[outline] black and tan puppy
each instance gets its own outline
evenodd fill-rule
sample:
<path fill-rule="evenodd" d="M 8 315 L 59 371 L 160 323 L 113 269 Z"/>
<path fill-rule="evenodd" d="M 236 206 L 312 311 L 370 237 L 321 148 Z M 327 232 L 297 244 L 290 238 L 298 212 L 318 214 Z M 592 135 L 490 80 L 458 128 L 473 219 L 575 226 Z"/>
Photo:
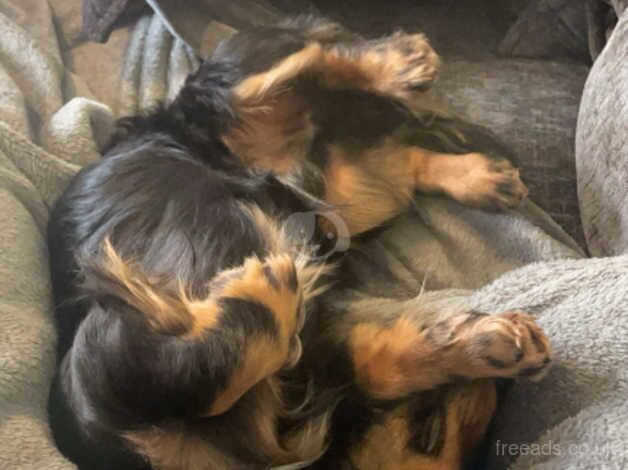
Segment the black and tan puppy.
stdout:
<path fill-rule="evenodd" d="M 328 293 L 352 284 L 340 257 L 318 258 L 309 248 L 337 242 L 326 237 L 356 237 L 382 225 L 407 207 L 415 190 L 446 194 L 465 204 L 492 209 L 517 205 L 527 192 L 510 162 L 478 153 L 447 154 L 428 144 L 445 140 L 464 145 L 448 120 L 437 116 L 429 123 L 406 106 L 408 97 L 433 83 L 439 60 L 422 36 L 400 34 L 367 42 L 330 23 L 304 18 L 287 25 L 241 33 L 226 43 L 190 77 L 173 103 L 148 115 L 123 120 L 102 161 L 80 172 L 55 206 L 48 231 L 59 340 L 59 366 L 51 391 L 49 410 L 55 440 L 64 453 L 84 469 L 229 469 L 319 465 L 329 468 L 456 468 L 484 434 L 495 407 L 494 377 L 542 376 L 550 359 L 547 339 L 529 316 L 520 312 L 491 316 L 473 312 L 425 311 L 402 301 L 362 299 L 338 305 Z M 347 234 L 323 219 L 306 247 L 284 224 L 294 213 L 332 212 L 346 224 Z"/>

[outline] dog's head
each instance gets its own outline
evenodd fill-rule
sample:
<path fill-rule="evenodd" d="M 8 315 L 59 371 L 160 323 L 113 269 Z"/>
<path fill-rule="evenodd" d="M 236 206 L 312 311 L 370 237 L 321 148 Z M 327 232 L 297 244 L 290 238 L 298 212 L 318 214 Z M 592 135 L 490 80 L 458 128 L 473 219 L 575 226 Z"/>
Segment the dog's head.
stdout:
<path fill-rule="evenodd" d="M 92 304 L 63 363 L 65 393 L 87 433 L 103 433 L 138 437 L 144 430 L 219 418 L 226 413 L 238 418 L 242 430 L 254 427 L 252 415 L 264 415 L 276 441 L 276 430 L 270 417 L 280 413 L 281 399 L 269 392 L 268 382 L 277 372 L 295 365 L 302 351 L 299 333 L 305 321 L 308 301 L 315 296 L 322 268 L 292 248 L 281 223 L 288 213 L 312 210 L 307 199 L 271 176 L 247 175 L 246 179 L 227 175 L 192 160 L 181 158 L 176 149 L 153 144 L 129 154 L 111 156 L 79 178 L 74 194 L 93 210 L 83 215 L 78 232 L 84 234 L 77 259 L 83 293 Z M 248 391 L 261 390 L 258 398 L 241 399 Z M 173 188 L 173 174 L 182 185 Z M 268 398 L 265 404 L 260 402 L 261 395 Z M 240 410 L 232 410 L 238 401 Z"/>
<path fill-rule="evenodd" d="M 333 230 L 322 236 L 312 218 L 325 216 L 327 208 L 314 199 L 321 191 L 310 191 L 310 184 L 295 184 L 286 177 L 260 176 L 244 166 L 255 160 L 257 169 L 274 171 L 281 160 L 295 177 L 294 164 L 306 165 L 303 159 L 287 157 L 308 155 L 315 130 L 298 94 L 285 93 L 286 87 L 319 62 L 322 48 L 301 37 L 299 50 L 267 75 L 257 73 L 261 64 L 247 64 L 236 56 L 217 63 L 209 61 L 187 80 L 184 89 L 168 108 L 150 116 L 129 119 L 125 130 L 109 148 L 107 158 L 77 179 L 74 197 L 79 279 L 90 307 L 61 366 L 64 394 L 86 433 L 122 437 L 159 468 L 196 468 L 188 458 L 193 454 L 200 467 L 234 468 L 234 457 L 258 467 L 314 458 L 323 450 L 327 431 L 325 416 L 308 421 L 299 431 L 280 430 L 279 421 L 290 414 L 280 391 L 278 372 L 295 365 L 301 353 L 300 331 L 306 321 L 308 304 L 319 292 L 329 264 L 299 251 L 315 245 L 324 248 L 349 231 Z M 232 88 L 240 74 L 254 74 Z M 307 234 L 295 244 L 295 232 Z M 319 35 L 329 30 L 314 28 Z M 267 62 L 274 54 L 263 54 Z"/>

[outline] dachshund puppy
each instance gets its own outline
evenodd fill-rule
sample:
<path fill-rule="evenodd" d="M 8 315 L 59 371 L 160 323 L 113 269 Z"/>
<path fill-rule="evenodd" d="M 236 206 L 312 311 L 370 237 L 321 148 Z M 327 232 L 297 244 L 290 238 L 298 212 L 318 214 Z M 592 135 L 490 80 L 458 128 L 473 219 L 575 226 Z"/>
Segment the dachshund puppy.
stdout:
<path fill-rule="evenodd" d="M 368 42 L 325 20 L 302 18 L 287 24 L 240 33 L 226 42 L 187 81 L 174 102 L 147 115 L 123 119 L 101 162 L 79 172 L 53 209 L 48 233 L 58 335 L 58 368 L 50 393 L 49 414 L 55 440 L 63 453 L 84 469 L 224 469 L 299 468 L 310 465 L 326 468 L 458 468 L 483 436 L 495 408 L 495 379 L 523 375 L 540 378 L 549 364 L 549 342 L 530 316 L 519 311 L 496 315 L 428 307 L 404 300 L 356 299 L 342 293 L 353 281 L 341 255 L 317 256 L 328 245 L 368 234 L 407 208 L 415 191 L 445 194 L 467 205 L 489 209 L 515 207 L 527 194 L 515 168 L 504 158 L 466 151 L 452 120 L 436 115 L 426 117 L 409 109 L 409 98 L 432 85 L 439 60 L 422 35 L 397 34 Z M 312 239 L 304 244 L 299 234 L 309 228 L 293 214 L 335 214 L 343 228 L 324 217 L 317 218 Z M 464 151 L 442 153 L 443 141 Z"/>

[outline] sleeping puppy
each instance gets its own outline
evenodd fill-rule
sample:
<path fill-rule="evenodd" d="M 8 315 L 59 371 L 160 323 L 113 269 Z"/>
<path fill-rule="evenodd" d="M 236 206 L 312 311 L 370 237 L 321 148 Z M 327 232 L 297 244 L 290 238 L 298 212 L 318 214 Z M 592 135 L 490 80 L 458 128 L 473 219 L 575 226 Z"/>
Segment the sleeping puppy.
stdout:
<path fill-rule="evenodd" d="M 49 414 L 55 440 L 64 454 L 84 469 L 232 469 L 317 466 L 321 468 L 458 468 L 484 435 L 495 408 L 495 378 L 544 375 L 549 362 L 549 342 L 530 316 L 517 311 L 498 315 L 425 307 L 400 300 L 333 298 L 353 282 L 341 255 L 321 256 L 331 245 L 368 235 L 408 207 L 415 191 L 445 194 L 465 204 L 490 210 L 516 206 L 527 194 L 515 168 L 503 158 L 467 152 L 453 121 L 438 115 L 410 111 L 408 99 L 434 82 L 439 60 L 422 35 L 396 35 L 368 42 L 325 21 L 303 18 L 284 25 L 239 34 L 221 46 L 187 81 L 174 102 L 145 116 L 123 119 L 102 161 L 79 172 L 53 209 L 48 233 L 58 335 L 58 369 L 51 388 Z M 301 238 L 311 227 L 294 214 L 315 214 L 313 233 Z M 452 154 L 438 151 L 444 146 L 460 149 Z"/>

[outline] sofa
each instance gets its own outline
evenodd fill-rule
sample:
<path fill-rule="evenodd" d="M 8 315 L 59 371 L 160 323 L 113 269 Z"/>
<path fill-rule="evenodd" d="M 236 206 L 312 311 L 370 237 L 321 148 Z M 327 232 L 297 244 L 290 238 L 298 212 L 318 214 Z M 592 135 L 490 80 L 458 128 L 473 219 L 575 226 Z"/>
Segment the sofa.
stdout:
<path fill-rule="evenodd" d="M 627 397 L 628 273 L 628 16 L 625 0 L 575 2 L 562 0 L 456 1 L 419 0 L 330 2 L 239 0 L 226 5 L 212 0 L 190 0 L 182 10 L 174 0 L 115 0 L 0 0 L 0 469 L 73 469 L 55 448 L 47 425 L 46 399 L 56 358 L 45 232 L 49 209 L 75 172 L 98 159 L 118 117 L 139 112 L 174 96 L 185 78 L 222 38 L 251 23 L 272 21 L 287 14 L 306 11 L 321 12 L 370 37 L 400 28 L 425 31 L 444 60 L 442 75 L 427 99 L 446 107 L 470 122 L 493 130 L 518 160 L 531 197 L 519 210 L 498 214 L 483 213 L 440 198 L 417 195 L 416 205 L 373 240 L 352 250 L 352 260 L 367 292 L 384 298 L 401 289 L 419 293 L 411 301 L 426 303 L 453 299 L 461 305 L 493 312 L 521 307 L 535 314 L 554 342 L 555 367 L 541 384 L 518 382 L 507 393 L 496 417 L 487 456 L 487 468 L 628 468 L 628 410 Z"/>

